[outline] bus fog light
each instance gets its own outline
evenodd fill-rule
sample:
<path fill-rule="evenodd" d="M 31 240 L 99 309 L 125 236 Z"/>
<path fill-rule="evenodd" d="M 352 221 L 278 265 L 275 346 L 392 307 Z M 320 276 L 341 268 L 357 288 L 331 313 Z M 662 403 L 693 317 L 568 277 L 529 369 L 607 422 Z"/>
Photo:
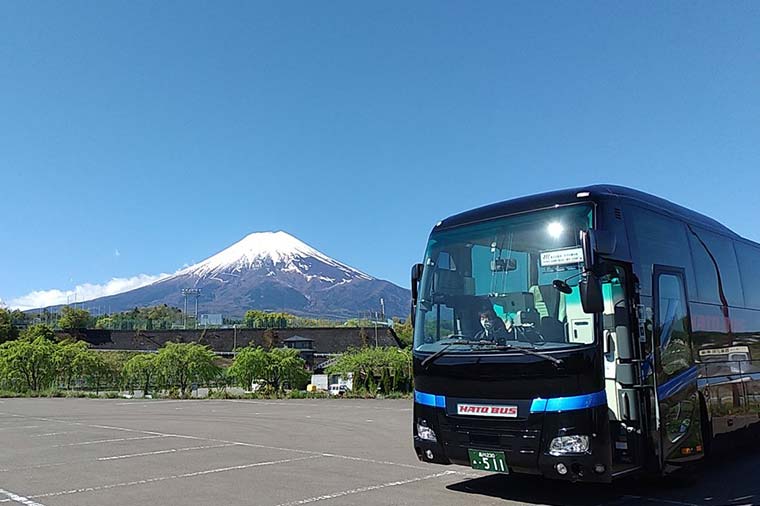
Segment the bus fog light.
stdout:
<path fill-rule="evenodd" d="M 417 423 L 417 434 L 421 439 L 434 442 L 438 442 L 434 431 L 429 427 L 425 419 L 420 419 Z"/>
<path fill-rule="evenodd" d="M 554 466 L 559 475 L 566 475 L 568 471 L 566 465 L 562 463 L 559 463 Z"/>
<path fill-rule="evenodd" d="M 590 446 L 590 438 L 586 435 L 574 435 L 570 436 L 562 436 L 552 439 L 549 449 L 550 455 L 556 456 L 570 454 L 577 454 L 588 453 Z"/>

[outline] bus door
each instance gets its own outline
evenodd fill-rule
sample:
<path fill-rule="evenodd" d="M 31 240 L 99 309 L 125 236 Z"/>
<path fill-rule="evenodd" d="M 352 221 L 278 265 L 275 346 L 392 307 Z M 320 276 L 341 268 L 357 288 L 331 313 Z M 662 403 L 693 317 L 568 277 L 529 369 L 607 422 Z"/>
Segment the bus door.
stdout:
<path fill-rule="evenodd" d="M 633 286 L 627 281 L 631 279 L 630 270 L 616 264 L 609 275 L 604 276 L 602 285 L 604 302 L 603 323 L 604 369 L 605 387 L 609 411 L 612 451 L 613 473 L 622 472 L 641 466 L 642 444 L 642 416 L 643 410 L 640 398 L 637 345 L 635 328 L 632 324 Z"/>
<path fill-rule="evenodd" d="M 686 462 L 702 456 L 703 450 L 700 420 L 700 408 L 697 386 L 697 370 L 692 357 L 691 333 L 687 293 L 684 270 L 680 268 L 655 265 L 653 275 L 654 334 L 653 351 L 655 408 L 657 430 L 660 440 L 660 465 L 664 472 L 669 466 Z"/>

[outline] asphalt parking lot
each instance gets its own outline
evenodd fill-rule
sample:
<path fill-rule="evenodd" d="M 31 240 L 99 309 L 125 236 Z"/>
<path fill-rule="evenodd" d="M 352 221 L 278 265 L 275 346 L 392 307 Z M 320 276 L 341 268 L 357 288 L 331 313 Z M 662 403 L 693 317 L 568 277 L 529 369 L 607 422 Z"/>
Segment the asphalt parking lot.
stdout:
<path fill-rule="evenodd" d="M 756 449 L 744 450 L 741 455 L 721 456 L 716 461 L 669 480 L 638 479 L 607 486 L 572 485 L 529 478 L 484 474 L 461 467 L 432 466 L 418 462 L 410 445 L 411 409 L 410 401 L 317 400 L 251 401 L 215 400 L 197 401 L 57 399 L 1 399 L 0 408 L 0 504 L 46 505 L 238 505 L 291 506 L 318 503 L 329 505 L 512 505 L 516 504 L 585 505 L 607 504 L 734 505 L 760 504 L 760 455 Z"/>

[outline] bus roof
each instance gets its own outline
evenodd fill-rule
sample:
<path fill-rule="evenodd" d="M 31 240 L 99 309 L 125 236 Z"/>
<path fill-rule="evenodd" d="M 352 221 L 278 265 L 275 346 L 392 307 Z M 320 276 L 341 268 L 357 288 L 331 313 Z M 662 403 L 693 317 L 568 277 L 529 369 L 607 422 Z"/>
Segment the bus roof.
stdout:
<path fill-rule="evenodd" d="M 451 216 L 442 221 L 436 229 L 444 229 L 538 209 L 548 208 L 559 205 L 591 201 L 596 202 L 607 200 L 627 201 L 633 204 L 667 214 L 672 217 L 735 238 L 742 239 L 739 235 L 714 219 L 659 197 L 631 188 L 614 185 L 601 184 L 560 190 L 520 197 L 481 207 Z"/>

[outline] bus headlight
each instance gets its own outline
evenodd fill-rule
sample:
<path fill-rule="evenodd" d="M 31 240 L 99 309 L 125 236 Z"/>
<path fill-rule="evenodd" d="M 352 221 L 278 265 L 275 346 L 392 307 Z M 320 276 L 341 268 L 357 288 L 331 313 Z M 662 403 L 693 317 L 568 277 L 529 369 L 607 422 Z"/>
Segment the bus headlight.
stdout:
<path fill-rule="evenodd" d="M 416 426 L 417 428 L 417 434 L 421 439 L 433 442 L 437 442 L 436 436 L 433 430 L 428 426 L 427 422 L 423 419 L 419 419 Z"/>
<path fill-rule="evenodd" d="M 590 446 L 590 438 L 586 435 L 574 435 L 570 436 L 563 436 L 552 439 L 549 450 L 550 455 L 557 456 L 571 454 L 579 454 L 588 453 Z"/>

